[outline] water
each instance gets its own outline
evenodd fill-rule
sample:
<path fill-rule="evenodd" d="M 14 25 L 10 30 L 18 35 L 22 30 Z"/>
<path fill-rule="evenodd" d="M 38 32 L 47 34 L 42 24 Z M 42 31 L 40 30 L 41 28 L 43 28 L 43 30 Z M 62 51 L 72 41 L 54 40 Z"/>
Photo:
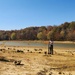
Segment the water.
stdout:
<path fill-rule="evenodd" d="M 54 46 L 56 49 L 62 49 L 71 50 L 75 50 L 75 44 L 73 43 L 55 43 Z"/>
<path fill-rule="evenodd" d="M 37 46 L 42 47 L 48 47 L 48 44 L 44 44 L 43 42 L 32 42 L 20 41 L 0 41 L 0 44 L 2 44 L 10 46 L 35 46 L 39 47 Z M 75 50 L 75 44 L 73 43 L 54 43 L 54 48 L 57 49 L 62 49 L 60 48 L 65 49 L 63 48 L 67 49 L 70 49 Z"/>
<path fill-rule="evenodd" d="M 0 44 L 2 44 L 10 46 L 47 46 L 47 45 L 41 42 L 31 42 L 19 41 L 10 41 L 2 42 L 1 40 Z"/>

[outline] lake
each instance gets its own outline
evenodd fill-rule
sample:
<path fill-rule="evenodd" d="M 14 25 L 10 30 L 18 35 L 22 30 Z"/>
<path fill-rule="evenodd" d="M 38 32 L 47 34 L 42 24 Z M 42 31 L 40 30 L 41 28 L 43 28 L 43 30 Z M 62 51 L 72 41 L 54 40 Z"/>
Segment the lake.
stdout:
<path fill-rule="evenodd" d="M 0 44 L 2 44 L 10 46 L 31 46 L 44 47 L 48 47 L 48 44 L 46 44 L 42 42 L 31 42 L 27 41 L 29 42 L 25 41 L 0 41 Z M 66 49 L 75 50 L 75 43 L 64 43 L 60 42 L 62 43 L 54 43 L 54 48 L 57 49 L 62 49 L 60 48 L 64 49 L 65 48 Z"/>

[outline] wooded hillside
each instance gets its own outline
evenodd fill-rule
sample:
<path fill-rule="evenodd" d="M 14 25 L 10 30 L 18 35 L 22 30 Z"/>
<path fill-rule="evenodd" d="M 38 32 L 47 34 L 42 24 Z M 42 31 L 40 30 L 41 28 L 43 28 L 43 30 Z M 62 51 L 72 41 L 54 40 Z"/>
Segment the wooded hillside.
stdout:
<path fill-rule="evenodd" d="M 52 38 L 53 38 L 53 40 L 69 41 L 75 41 L 75 22 L 74 21 L 69 23 L 67 22 L 66 22 L 58 26 L 59 25 L 54 26 L 50 25 L 48 26 L 34 27 L 30 27 L 19 30 L 12 30 L 10 31 L 0 30 L 0 40 L 48 40 Z"/>

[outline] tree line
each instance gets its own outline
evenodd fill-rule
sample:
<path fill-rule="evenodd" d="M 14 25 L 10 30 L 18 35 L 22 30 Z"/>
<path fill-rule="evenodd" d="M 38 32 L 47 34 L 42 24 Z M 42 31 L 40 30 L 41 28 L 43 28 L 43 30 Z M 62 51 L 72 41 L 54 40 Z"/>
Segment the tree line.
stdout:
<path fill-rule="evenodd" d="M 56 25 L 52 26 L 52 25 L 37 27 L 30 27 L 18 30 L 9 30 L 11 31 L 0 30 L 0 40 L 47 40 L 52 39 L 56 41 L 56 40 L 59 41 L 75 41 L 75 22 L 74 21 L 72 22 L 68 23 L 70 22 L 66 22 L 58 26 L 57 25 L 55 26 Z"/>

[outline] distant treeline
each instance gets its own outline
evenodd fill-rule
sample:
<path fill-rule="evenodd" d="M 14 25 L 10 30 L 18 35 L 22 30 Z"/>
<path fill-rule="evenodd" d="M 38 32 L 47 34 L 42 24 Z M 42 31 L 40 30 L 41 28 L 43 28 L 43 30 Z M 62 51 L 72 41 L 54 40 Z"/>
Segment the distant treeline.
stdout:
<path fill-rule="evenodd" d="M 19 30 L 9 30 L 11 31 L 0 30 L 0 40 L 48 40 L 52 38 L 53 40 L 57 40 L 60 41 L 58 40 L 63 41 L 75 41 L 75 22 L 74 21 L 69 23 L 67 22 L 66 22 L 58 26 L 50 26 L 52 25 L 47 26 L 35 27 L 30 27 Z"/>

